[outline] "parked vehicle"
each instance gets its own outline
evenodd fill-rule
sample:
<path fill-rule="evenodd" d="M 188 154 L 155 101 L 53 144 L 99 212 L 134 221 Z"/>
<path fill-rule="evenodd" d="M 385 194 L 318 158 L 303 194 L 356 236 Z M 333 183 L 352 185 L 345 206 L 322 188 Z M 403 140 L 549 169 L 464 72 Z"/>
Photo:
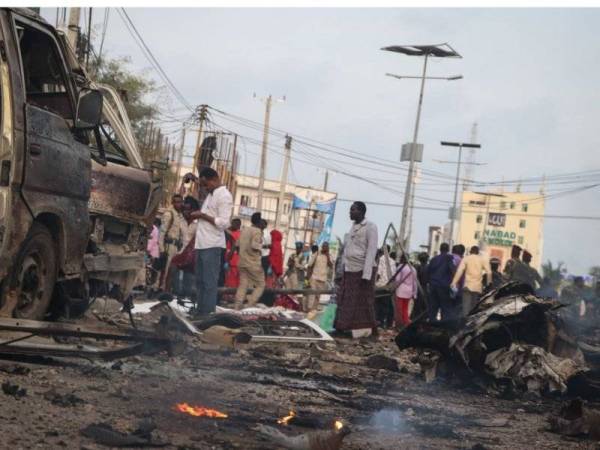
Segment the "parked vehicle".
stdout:
<path fill-rule="evenodd" d="M 40 320 L 53 312 L 85 308 L 89 299 L 109 291 L 121 300 L 127 297 L 144 265 L 144 254 L 147 232 L 156 211 L 161 193 L 160 180 L 149 171 L 144 169 L 132 139 L 124 135 L 124 127 L 114 122 L 119 115 L 129 125 L 122 106 L 109 88 L 96 86 L 79 65 L 63 34 L 28 9 L 5 8 L 0 10 L 0 315 Z"/>

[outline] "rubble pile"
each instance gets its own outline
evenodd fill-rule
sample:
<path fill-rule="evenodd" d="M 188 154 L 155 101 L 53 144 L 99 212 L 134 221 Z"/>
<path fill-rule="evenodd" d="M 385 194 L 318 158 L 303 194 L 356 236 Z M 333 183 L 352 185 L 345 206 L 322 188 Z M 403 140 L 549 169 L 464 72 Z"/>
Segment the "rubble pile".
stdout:
<path fill-rule="evenodd" d="M 400 349 L 413 348 L 421 350 L 417 359 L 427 380 L 431 381 L 438 375 L 453 373 L 469 375 L 474 373 L 491 378 L 499 384 L 507 383 L 513 388 L 537 393 L 552 392 L 566 393 L 570 387 L 594 391 L 594 377 L 585 376 L 592 373 L 576 338 L 571 335 L 568 327 L 561 315 L 563 305 L 534 296 L 525 284 L 509 283 L 485 295 L 473 311 L 464 319 L 443 323 L 431 323 L 419 322 L 411 324 L 396 337 L 396 342 Z M 596 349 L 588 345 L 590 351 Z"/>

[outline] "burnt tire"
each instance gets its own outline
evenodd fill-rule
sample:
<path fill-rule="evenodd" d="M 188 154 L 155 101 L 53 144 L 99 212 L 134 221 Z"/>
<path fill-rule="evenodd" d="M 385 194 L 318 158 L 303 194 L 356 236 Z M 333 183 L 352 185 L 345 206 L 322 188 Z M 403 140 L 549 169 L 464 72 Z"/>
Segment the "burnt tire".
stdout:
<path fill-rule="evenodd" d="M 50 232 L 44 225 L 34 222 L 17 256 L 13 269 L 3 284 L 2 295 L 2 302 L 4 306 L 10 297 L 15 304 L 12 310 L 12 316 L 19 318 L 35 320 L 42 320 L 47 314 L 51 300 L 57 276 L 57 253 L 54 240 Z"/>

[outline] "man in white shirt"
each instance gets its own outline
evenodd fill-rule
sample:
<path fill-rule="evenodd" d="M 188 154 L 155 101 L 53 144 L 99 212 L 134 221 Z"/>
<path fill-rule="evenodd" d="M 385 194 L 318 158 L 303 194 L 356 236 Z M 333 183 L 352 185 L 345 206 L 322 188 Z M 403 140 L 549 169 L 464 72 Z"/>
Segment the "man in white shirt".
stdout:
<path fill-rule="evenodd" d="M 263 236 L 263 241 L 261 253 L 261 264 L 266 277 L 268 273 L 269 265 L 269 258 L 271 246 L 271 236 L 267 229 L 268 224 L 266 220 L 262 219 L 261 225 Z"/>
<path fill-rule="evenodd" d="M 191 213 L 191 217 L 198 220 L 195 243 L 196 255 L 196 263 L 195 267 L 197 288 L 196 313 L 202 315 L 213 313 L 216 307 L 218 282 L 222 263 L 222 257 L 226 244 L 224 230 L 229 227 L 232 215 L 233 203 L 232 195 L 220 181 L 218 173 L 210 167 L 205 167 L 200 171 L 199 178 L 200 187 L 205 188 L 208 194 L 202 205 L 201 210 Z"/>

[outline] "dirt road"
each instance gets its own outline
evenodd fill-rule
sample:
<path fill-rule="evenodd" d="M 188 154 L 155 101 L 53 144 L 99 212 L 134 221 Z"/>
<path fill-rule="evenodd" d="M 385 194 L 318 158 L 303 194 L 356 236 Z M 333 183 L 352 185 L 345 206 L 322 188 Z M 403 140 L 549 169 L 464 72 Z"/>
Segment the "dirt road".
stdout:
<path fill-rule="evenodd" d="M 279 448 L 252 429 L 258 424 L 272 425 L 289 434 L 330 428 L 333 420 L 340 419 L 352 432 L 344 440 L 344 449 L 449 448 L 591 448 L 589 441 L 565 438 L 546 431 L 545 415 L 558 408 L 560 401 L 533 397 L 503 399 L 474 383 L 471 387 L 442 381 L 426 384 L 411 361 L 412 352 L 398 350 L 388 334 L 375 341 L 338 340 L 336 344 L 250 344 L 242 349 L 224 350 L 190 340 L 183 354 L 173 357 L 164 354 L 131 357 L 117 362 L 104 362 L 50 358 L 0 360 L 0 381 L 26 390 L 25 395 L 0 393 L 0 416 L 3 448 L 106 448 L 80 433 L 89 424 L 105 423 L 124 433 L 131 433 L 142 424 L 150 424 L 152 441 L 168 443 L 167 448 L 188 449 L 264 449 Z M 176 410 L 175 404 L 183 403 L 212 408 L 229 415 L 220 419 L 191 416 Z M 399 370 L 368 368 L 366 361 L 372 355 L 385 355 L 396 359 Z M 286 427 L 276 424 L 277 419 L 288 414 L 292 409 L 308 428 L 292 425 Z"/>

